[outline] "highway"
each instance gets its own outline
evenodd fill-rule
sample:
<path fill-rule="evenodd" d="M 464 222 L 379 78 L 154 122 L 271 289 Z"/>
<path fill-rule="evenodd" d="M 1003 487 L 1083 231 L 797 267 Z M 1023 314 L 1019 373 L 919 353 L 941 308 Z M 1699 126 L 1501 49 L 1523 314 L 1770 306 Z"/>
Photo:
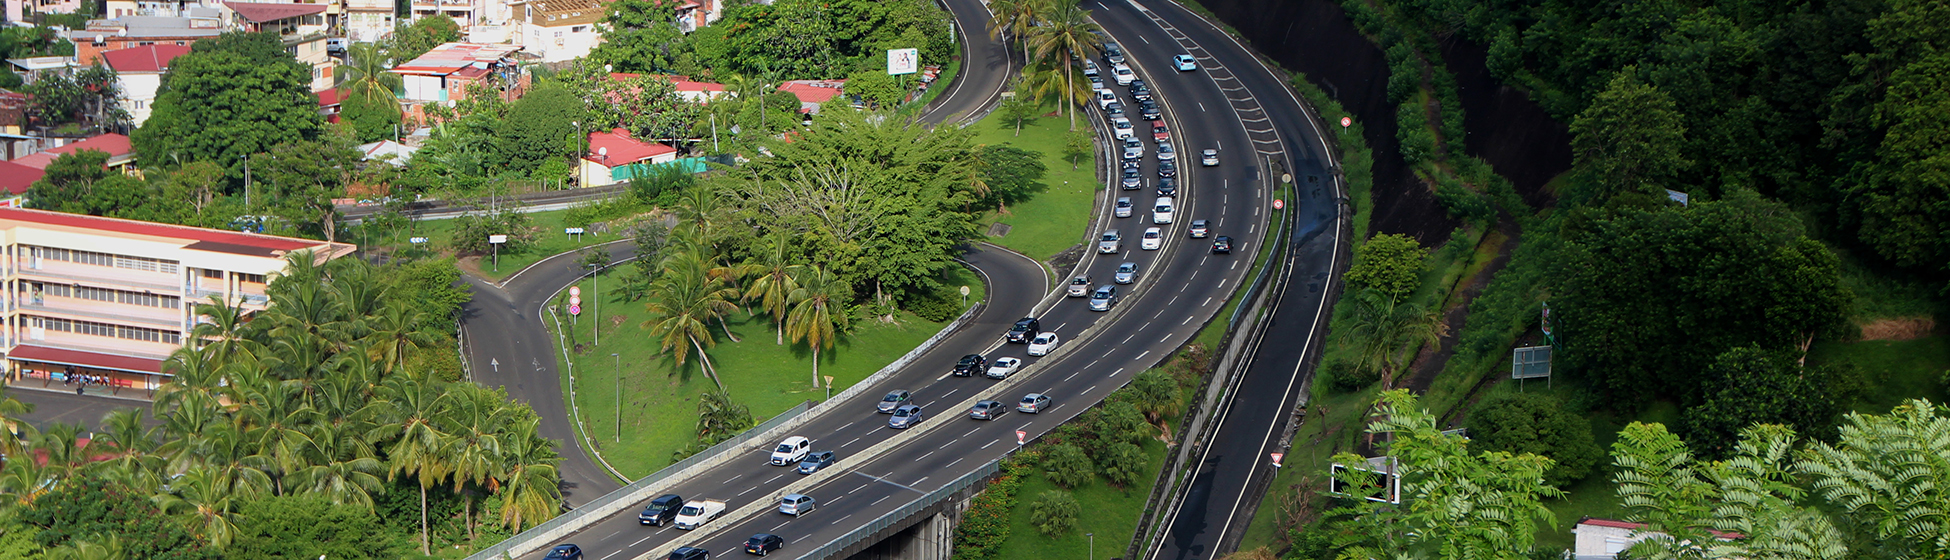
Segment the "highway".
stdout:
<path fill-rule="evenodd" d="M 1063 298 L 1037 278 L 1002 278 L 992 272 L 1003 256 L 974 264 L 990 276 L 990 309 L 977 321 L 884 382 L 851 400 L 821 404 L 796 434 L 814 438 L 814 450 L 835 450 L 840 456 L 840 471 L 804 492 L 821 501 L 819 510 L 796 519 L 768 511 L 743 518 L 720 520 L 694 532 L 638 525 L 634 507 L 562 540 L 580 545 L 592 559 L 634 558 L 678 544 L 700 546 L 716 553 L 729 553 L 754 532 L 775 532 L 789 541 L 782 553 L 803 552 L 833 539 L 1012 450 L 1017 429 L 1037 437 L 1105 397 L 1138 372 L 1161 361 L 1213 318 L 1246 277 L 1270 208 L 1254 156 L 1255 140 L 1220 86 L 1204 71 L 1180 73 L 1170 69 L 1171 39 L 1160 27 L 1100 8 L 1111 37 L 1126 47 L 1135 70 L 1150 82 L 1181 153 L 1181 205 L 1159 251 L 1138 250 L 1138 233 L 1150 225 L 1149 211 L 1117 220 L 1103 207 L 1091 232 L 1115 227 L 1125 233 L 1125 247 L 1116 255 L 1089 254 L 1079 266 L 1102 283 L 1120 262 L 1131 261 L 1142 267 L 1138 285 L 1121 287 L 1126 299 L 1110 313 L 1088 311 L 1083 298 Z M 687 498 L 724 499 L 731 509 L 772 502 L 780 490 L 800 476 L 769 464 L 763 447 L 677 485 L 670 491 Z M 851 455 L 895 436 L 884 415 L 874 413 L 872 402 L 891 389 L 909 389 L 931 417 L 915 429 L 927 432 L 865 461 Z M 1001 336 L 1014 317 L 1000 310 L 1032 304 L 1043 325 L 1066 339 L 1055 354 L 1044 358 L 1026 357 L 1022 345 L 1002 345 Z M 947 377 L 954 360 L 970 352 L 1025 358 L 1021 387 L 999 395 L 991 379 Z M 960 406 L 978 395 L 1012 403 L 1029 391 L 1052 395 L 1054 408 L 1037 415 L 1014 413 L 995 421 L 969 420 Z M 1233 255 L 1212 255 L 1208 239 L 1186 239 L 1190 219 L 1212 220 L 1214 233 L 1237 239 Z M 1157 146 L 1146 137 L 1145 189 L 1137 191 L 1112 190 L 1113 196 L 1133 196 L 1141 210 L 1151 207 Z M 1220 149 L 1221 166 L 1199 167 L 1195 154 L 1206 147 Z M 1125 88 L 1112 86 L 1128 107 L 1137 107 Z"/>

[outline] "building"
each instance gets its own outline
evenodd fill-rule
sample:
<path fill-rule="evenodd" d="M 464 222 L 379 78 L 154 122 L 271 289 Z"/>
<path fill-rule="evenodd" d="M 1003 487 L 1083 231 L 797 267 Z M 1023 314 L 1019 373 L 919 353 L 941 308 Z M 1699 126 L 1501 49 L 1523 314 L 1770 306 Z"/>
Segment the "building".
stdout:
<path fill-rule="evenodd" d="M 65 75 L 71 74 L 77 66 L 74 58 L 63 56 L 42 56 L 7 60 L 13 72 L 21 76 L 24 84 L 32 84 L 45 73 L 57 73 Z"/>
<path fill-rule="evenodd" d="M 395 27 L 395 14 L 396 4 L 394 0 L 344 0 L 344 15 L 341 30 L 348 39 L 355 42 L 377 42 L 392 32 Z"/>
<path fill-rule="evenodd" d="M 676 26 L 683 32 L 687 34 L 694 31 L 698 28 L 707 26 L 716 21 L 722 16 L 723 8 L 723 0 L 658 0 L 661 1 L 675 1 L 679 2 L 676 12 Z M 761 3 L 770 5 L 770 1 Z"/>
<path fill-rule="evenodd" d="M 664 79 L 672 84 L 678 96 L 688 101 L 696 103 L 706 103 L 711 100 L 729 94 L 725 85 L 717 83 L 694 81 L 687 76 L 675 75 L 653 75 L 649 77 Z M 636 73 L 610 73 L 611 79 L 620 82 L 644 76 Z"/>
<path fill-rule="evenodd" d="M 511 101 L 519 97 L 529 84 L 529 76 L 518 67 L 510 56 L 524 48 L 519 45 L 495 45 L 464 43 L 447 43 L 436 47 L 420 57 L 396 66 L 390 71 L 403 76 L 404 101 L 416 103 L 435 102 L 450 103 L 464 97 L 466 85 L 480 84 L 502 92 L 504 99 Z"/>
<path fill-rule="evenodd" d="M 103 53 L 102 57 L 107 65 L 115 71 L 123 93 L 122 103 L 134 126 L 141 126 L 149 116 L 163 74 L 175 58 L 189 52 L 191 47 L 174 45 L 150 45 Z"/>
<path fill-rule="evenodd" d="M 249 2 L 228 2 L 223 5 L 226 15 L 225 21 L 235 29 L 251 32 L 273 32 L 279 34 L 287 51 L 294 55 L 299 62 L 312 68 L 311 90 L 315 92 L 330 89 L 335 85 L 334 70 L 337 62 L 327 52 L 328 5 L 319 4 L 259 3 Z"/>
<path fill-rule="evenodd" d="M 66 390 L 69 375 L 83 375 L 104 381 L 90 388 L 120 396 L 144 397 L 169 379 L 160 366 L 170 353 L 180 347 L 198 322 L 193 306 L 216 299 L 255 313 L 267 307 L 266 283 L 286 267 L 285 255 L 308 251 L 319 262 L 350 254 L 353 245 L 14 208 L 0 208 L 0 281 L 4 281 L 4 301 L 0 301 L 0 351 L 4 351 L 8 384 L 17 387 Z"/>
<path fill-rule="evenodd" d="M 10 161 L 0 161 L 0 189 L 5 192 L 0 194 L 0 207 L 18 207 L 23 205 L 25 194 L 31 186 L 35 182 L 45 175 L 45 171 Z"/>
<path fill-rule="evenodd" d="M 541 62 L 559 62 L 585 57 L 602 39 L 595 25 L 603 18 L 605 11 L 601 0 L 528 0 L 518 8 L 519 36 L 512 39 L 525 47 L 524 51 L 541 57 Z"/>
<path fill-rule="evenodd" d="M 1607 519 L 1585 517 L 1575 524 L 1572 532 L 1574 536 L 1573 560 L 1608 560 L 1616 558 L 1632 545 L 1649 537 L 1663 533 L 1642 531 L 1647 524 Z M 1740 534 L 1712 531 L 1720 540 L 1740 539 Z"/>
<path fill-rule="evenodd" d="M 129 137 L 122 134 L 108 133 L 69 143 L 15 159 L 13 163 L 44 171 L 51 163 L 61 155 L 86 150 L 100 151 L 109 155 L 106 165 L 111 170 L 127 172 L 135 161 L 135 157 Z"/>
<path fill-rule="evenodd" d="M 633 177 L 640 167 L 634 164 L 662 164 L 676 161 L 676 149 L 665 144 L 636 140 L 625 128 L 616 128 L 608 132 L 593 132 L 588 135 L 588 151 L 581 160 L 578 172 L 578 181 L 582 186 L 589 187 L 609 185 Z"/>
<path fill-rule="evenodd" d="M 200 40 L 215 37 L 224 32 L 223 17 L 217 8 L 189 7 L 181 10 L 182 16 L 172 17 L 148 16 L 125 16 L 109 19 L 90 20 L 85 29 L 69 31 L 66 38 L 75 44 L 76 51 L 75 62 L 84 66 L 98 59 L 102 53 L 140 46 L 157 45 L 189 46 Z"/>
<path fill-rule="evenodd" d="M 82 5 L 81 0 L 5 0 L 6 17 L 1 19 L 8 21 L 27 21 L 32 18 L 32 14 L 39 13 L 62 14 L 73 13 L 80 9 Z"/>
<path fill-rule="evenodd" d="M 846 80 L 791 80 L 782 83 L 777 90 L 791 93 L 801 101 L 800 113 L 818 114 L 820 105 L 842 94 L 844 86 Z"/>

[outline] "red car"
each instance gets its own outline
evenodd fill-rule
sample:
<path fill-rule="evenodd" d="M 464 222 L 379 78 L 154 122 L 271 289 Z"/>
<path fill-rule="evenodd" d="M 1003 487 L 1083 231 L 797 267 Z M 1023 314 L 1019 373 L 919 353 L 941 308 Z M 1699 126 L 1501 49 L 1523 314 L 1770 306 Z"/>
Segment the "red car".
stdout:
<path fill-rule="evenodd" d="M 1166 126 L 1163 122 L 1155 122 L 1153 128 L 1154 142 L 1164 142 L 1169 141 L 1169 132 Z"/>

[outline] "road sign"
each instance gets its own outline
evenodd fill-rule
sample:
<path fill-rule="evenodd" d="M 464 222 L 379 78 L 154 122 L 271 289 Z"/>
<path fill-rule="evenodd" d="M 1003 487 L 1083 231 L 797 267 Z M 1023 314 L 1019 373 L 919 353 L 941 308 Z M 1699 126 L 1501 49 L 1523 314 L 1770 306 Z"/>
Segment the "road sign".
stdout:
<path fill-rule="evenodd" d="M 1351 126 L 1352 122 L 1352 119 L 1348 117 L 1343 117 L 1339 120 L 1344 129 Z"/>
<path fill-rule="evenodd" d="M 427 237 L 409 237 L 409 242 L 413 244 L 423 244 L 429 241 Z"/>
<path fill-rule="evenodd" d="M 918 49 L 912 48 L 905 49 L 891 49 L 887 51 L 887 66 L 889 75 L 912 74 L 918 72 Z"/>
<path fill-rule="evenodd" d="M 1018 440 L 1018 444 L 1019 446 L 1024 444 L 1026 439 L 1027 431 L 1018 430 L 1014 433 L 1016 433 Z"/>
<path fill-rule="evenodd" d="M 565 234 L 576 235 L 585 233 L 585 228 L 579 227 L 572 227 L 570 228 L 565 228 Z"/>
<path fill-rule="evenodd" d="M 832 386 L 834 380 L 834 376 L 823 376 L 824 380 L 828 387 Z"/>
<path fill-rule="evenodd" d="M 572 295 L 570 298 L 570 305 L 575 306 L 579 306 L 581 301 L 579 295 Z"/>
<path fill-rule="evenodd" d="M 1276 199 L 1273 203 L 1274 209 L 1279 210 L 1283 209 L 1284 204 L 1282 199 Z"/>
<path fill-rule="evenodd" d="M 1281 467 L 1281 461 L 1284 455 L 1284 453 L 1275 452 L 1270 454 L 1270 458 L 1271 456 L 1273 466 L 1277 467 Z"/>
<path fill-rule="evenodd" d="M 569 292 L 571 296 L 580 296 L 580 291 L 579 286 L 570 286 Z"/>
<path fill-rule="evenodd" d="M 579 304 L 572 304 L 570 307 L 570 311 L 571 315 L 579 315 L 580 309 Z"/>
<path fill-rule="evenodd" d="M 960 295 L 965 296 L 970 295 L 971 291 L 969 286 L 964 285 L 959 287 L 959 291 Z"/>
<path fill-rule="evenodd" d="M 508 235 L 489 235 L 489 242 L 492 244 L 503 244 L 507 242 Z"/>

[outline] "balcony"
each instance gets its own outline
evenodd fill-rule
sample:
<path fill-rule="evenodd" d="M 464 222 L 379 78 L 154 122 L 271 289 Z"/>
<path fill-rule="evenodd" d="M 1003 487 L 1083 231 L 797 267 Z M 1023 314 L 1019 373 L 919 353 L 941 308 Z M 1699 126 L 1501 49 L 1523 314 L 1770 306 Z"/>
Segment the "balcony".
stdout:
<path fill-rule="evenodd" d="M 19 311 L 49 316 L 93 320 L 97 322 L 154 328 L 173 331 L 182 329 L 180 310 L 58 297 L 45 297 L 36 302 L 32 299 L 24 299 L 18 307 Z"/>
<path fill-rule="evenodd" d="M 41 268 L 21 267 L 15 270 L 16 275 L 23 278 L 61 280 L 65 283 L 80 282 L 88 285 L 109 286 L 138 291 L 148 291 L 160 294 L 176 295 L 183 292 L 178 273 L 148 272 L 128 269 L 78 264 L 59 261 L 43 260 Z"/>

